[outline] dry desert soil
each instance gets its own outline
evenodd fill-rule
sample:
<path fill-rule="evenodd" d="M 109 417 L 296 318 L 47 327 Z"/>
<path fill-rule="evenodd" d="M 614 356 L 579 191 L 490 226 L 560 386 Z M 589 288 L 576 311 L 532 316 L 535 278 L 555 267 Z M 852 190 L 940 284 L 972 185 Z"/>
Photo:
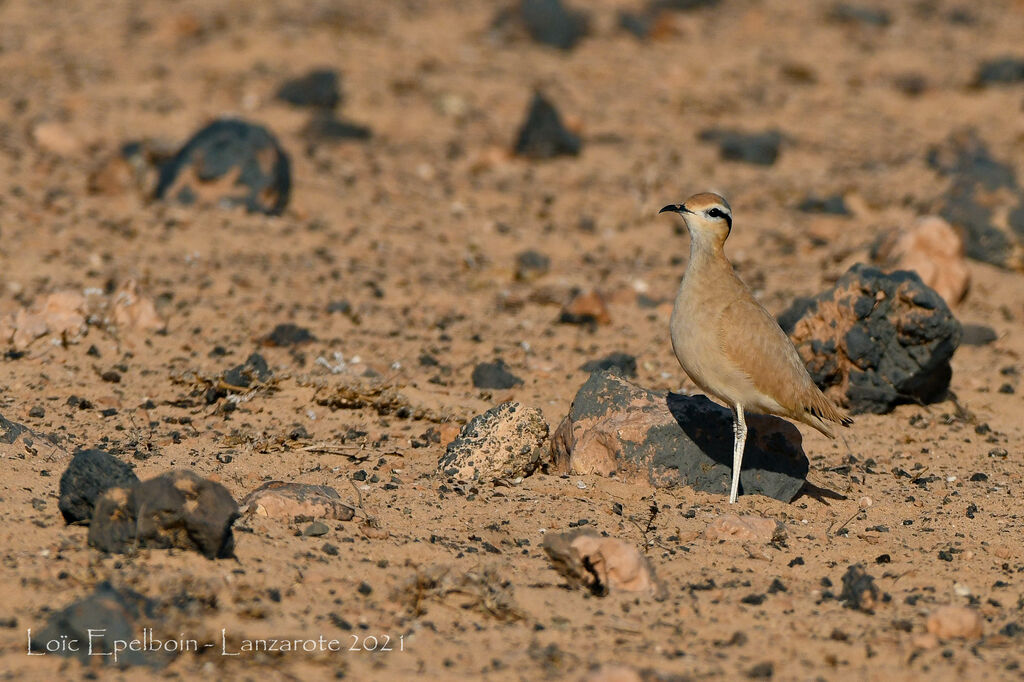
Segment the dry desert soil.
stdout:
<path fill-rule="evenodd" d="M 828 288 L 852 264 L 869 261 L 879 235 L 941 211 L 951 180 L 929 163 L 929 150 L 970 128 L 997 161 L 1024 179 L 1024 79 L 977 82 L 983 61 L 1024 55 L 1024 4 L 1018 0 L 835 3 L 723 0 L 660 14 L 647 38 L 620 29 L 618 11 L 643 9 L 633 0 L 575 2 L 589 13 L 589 34 L 570 50 L 547 46 L 492 22 L 505 5 L 480 0 L 368 2 L 364 0 L 5 2 L 0 7 L 0 317 L 13 321 L 62 291 L 111 305 L 123 288 L 152 306 L 160 325 L 129 317 L 118 326 L 93 313 L 83 333 L 46 334 L 19 348 L 7 343 L 0 367 L 0 415 L 38 435 L 0 446 L 0 675 L 5 679 L 729 679 L 1020 679 L 1024 662 L 1024 554 L 1022 550 L 1024 273 L 969 259 L 969 293 L 951 308 L 960 322 L 992 328 L 993 342 L 961 346 L 952 358 L 951 399 L 858 416 L 842 442 L 802 427 L 814 490 L 788 503 L 750 494 L 730 508 L 726 495 L 637 485 L 595 475 L 536 474 L 504 484 L 458 485 L 435 470 L 446 439 L 468 418 L 509 399 L 538 409 L 554 431 L 587 375 L 579 366 L 619 350 L 636 357 L 638 385 L 694 392 L 673 355 L 667 331 L 671 301 L 686 266 L 688 237 L 658 208 L 711 188 L 729 197 L 736 220 L 726 251 L 772 314 Z M 142 480 L 181 467 L 221 482 L 238 502 L 268 479 L 331 485 L 358 515 L 306 535 L 310 521 L 243 516 L 234 526 L 236 558 L 211 560 L 193 551 L 148 549 L 109 555 L 87 545 L 88 527 L 65 524 L 58 509 L 59 477 L 77 448 L 101 448 L 132 466 Z M 156 156 L 227 114 L 260 124 L 275 135 L 291 160 L 291 199 L 281 215 L 250 214 L 237 207 L 155 200 L 145 160 L 115 166 L 123 144 L 139 141 Z M 105 581 L 153 600 L 138 627 L 215 646 L 122 669 L 98 657 L 27 656 L 27 634 Z M 542 550 L 543 536 L 582 525 L 624 540 L 644 552 L 669 592 L 666 600 L 615 591 L 603 597 L 569 587 Z M 306 130 L 311 113 L 274 97 L 281 83 L 319 67 L 342 76 L 341 119 L 370 128 L 369 139 L 327 140 Z M 583 144 L 578 154 L 536 160 L 511 153 L 534 91 L 542 91 Z M 778 159 L 766 165 L 728 160 L 699 133 L 710 128 L 781 132 Z M 707 525 L 726 512 L 768 517 L 786 525 L 785 543 L 716 542 L 703 537 Z M 416 410 L 337 406 L 337 388 L 367 377 L 416 397 Z M 264 356 L 273 377 L 249 390 L 208 395 L 211 382 L 254 353 Z M 980 615 L 982 636 L 937 637 L 926 632 L 929 615 L 948 604 Z M 600 291 L 609 319 L 588 325 L 560 323 L 560 310 L 576 291 Z M 319 640 L 341 641 L 341 651 L 276 651 L 227 656 L 252 639 Z M 874 579 L 878 602 L 860 610 L 840 597 L 843 575 L 856 563 Z M 523 382 L 505 390 L 474 388 L 473 367 L 499 359 Z M 268 333 L 290 322 L 314 337 L 298 345 L 269 346 Z M 799 210 L 805 198 L 841 196 L 847 215 Z M 548 258 L 548 268 L 517 277 L 517 255 L 530 249 Z M 428 580 L 442 571 L 455 587 L 446 593 Z"/>

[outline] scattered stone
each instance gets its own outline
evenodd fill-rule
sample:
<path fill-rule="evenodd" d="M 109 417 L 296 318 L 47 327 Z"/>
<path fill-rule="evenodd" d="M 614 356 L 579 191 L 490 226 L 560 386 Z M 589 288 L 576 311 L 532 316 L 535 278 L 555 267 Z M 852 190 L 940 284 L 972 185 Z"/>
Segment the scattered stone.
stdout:
<path fill-rule="evenodd" d="M 91 194 L 110 196 L 120 196 L 131 192 L 144 196 L 151 196 L 158 181 L 159 167 L 168 161 L 177 151 L 158 141 L 151 140 L 125 142 L 115 151 L 100 159 L 90 172 L 87 181 L 87 191 Z"/>
<path fill-rule="evenodd" d="M 234 540 L 231 527 L 239 514 L 238 507 L 231 495 L 221 484 L 202 478 L 189 470 L 176 470 L 128 487 L 110 488 L 97 500 L 87 539 L 92 547 L 111 553 L 128 553 L 138 548 L 168 549 L 177 548 L 197 551 L 210 559 L 233 557 Z"/>
<path fill-rule="evenodd" d="M 842 578 L 842 590 L 839 596 L 845 607 L 873 614 L 874 609 L 880 602 L 880 593 L 874 582 L 874 578 L 866 572 L 860 564 L 855 564 L 850 566 Z"/>
<path fill-rule="evenodd" d="M 46 413 L 44 408 L 40 405 L 36 405 L 29 410 L 28 415 L 31 418 L 40 419 L 44 418 Z"/>
<path fill-rule="evenodd" d="M 769 679 L 773 677 L 774 673 L 774 667 L 772 662 L 762 662 L 755 665 L 747 671 L 747 677 L 751 679 Z"/>
<path fill-rule="evenodd" d="M 334 489 L 328 486 L 293 482 L 269 481 L 250 493 L 242 502 L 242 513 L 276 519 L 290 520 L 296 517 L 323 518 L 347 521 L 354 517 L 354 508 L 342 502 L 339 493 Z"/>
<path fill-rule="evenodd" d="M 309 330 L 291 323 L 283 323 L 277 325 L 264 339 L 264 343 L 269 346 L 284 347 L 300 345 L 314 341 L 316 338 Z"/>
<path fill-rule="evenodd" d="M 9 421 L 0 414 L 0 444 L 13 445 L 18 439 L 24 435 L 31 434 L 28 428 L 18 423 Z"/>
<path fill-rule="evenodd" d="M 535 42 L 564 50 L 572 49 L 588 32 L 588 19 L 585 13 L 569 9 L 563 4 L 562 0 L 518 0 L 517 4 L 499 12 L 492 23 L 492 29 L 500 34 L 525 33 Z"/>
<path fill-rule="evenodd" d="M 25 350 L 38 338 L 48 335 L 58 338 L 63 346 L 76 343 L 87 333 L 87 302 L 83 295 L 74 291 L 61 291 L 48 294 L 30 308 L 22 308 L 0 320 L 0 343 L 8 344 L 16 351 Z"/>
<path fill-rule="evenodd" d="M 134 279 L 127 279 L 111 297 L 104 322 L 108 331 L 118 332 L 122 335 L 127 334 L 161 331 L 166 329 L 166 323 L 157 312 L 156 307 L 152 299 L 144 295 L 138 282 Z"/>
<path fill-rule="evenodd" d="M 730 489 L 733 440 L 732 413 L 703 396 L 687 396 L 644 389 L 617 375 L 599 371 L 593 373 L 576 394 L 568 415 L 552 437 L 552 467 L 557 473 L 615 475 L 621 480 L 660 486 L 687 485 L 702 491 L 725 495 Z M 771 416 L 751 414 L 747 420 L 749 429 L 741 476 L 742 494 L 761 494 L 788 502 L 795 498 L 804 484 L 809 465 L 802 449 L 802 439 L 797 428 L 785 420 Z"/>
<path fill-rule="evenodd" d="M 726 514 L 713 519 L 704 531 L 704 537 L 710 541 L 730 541 L 753 542 L 765 544 L 785 544 L 787 537 L 787 531 L 784 524 L 774 519 L 748 515 L 741 516 L 733 514 Z"/>
<path fill-rule="evenodd" d="M 109 298 L 101 293 L 89 292 L 88 296 L 76 291 L 60 291 L 46 295 L 29 308 L 22 308 L 0 319 L 0 344 L 9 344 L 17 352 L 24 351 L 39 338 L 49 335 L 53 341 L 65 346 L 79 342 L 87 333 L 89 325 L 99 326 L 122 341 L 131 342 L 135 333 L 165 329 L 165 324 L 157 313 L 153 302 L 142 294 L 136 280 L 128 279 Z"/>
<path fill-rule="evenodd" d="M 976 324 L 962 324 L 962 330 L 961 345 L 976 346 L 984 346 L 990 344 L 998 339 L 998 335 L 994 329 L 986 325 Z"/>
<path fill-rule="evenodd" d="M 658 17 L 647 12 L 636 12 L 625 10 L 619 10 L 618 15 L 618 26 L 640 40 L 648 39 L 654 35 Z"/>
<path fill-rule="evenodd" d="M 550 258 L 543 254 L 533 250 L 528 250 L 516 254 L 516 265 L 515 278 L 520 281 L 532 281 L 542 276 L 548 272 L 550 268 Z"/>
<path fill-rule="evenodd" d="M 983 62 L 979 67 L 974 83 L 977 87 L 991 85 L 1001 85 L 1017 83 L 1024 81 L 1024 58 L 1007 56 Z"/>
<path fill-rule="evenodd" d="M 645 593 L 660 601 L 667 597 L 667 590 L 655 575 L 654 570 L 647 558 L 632 545 L 617 538 L 605 537 L 590 529 L 578 529 L 565 533 L 547 533 L 542 545 L 557 572 L 567 578 L 571 587 L 584 587 L 599 596 L 605 596 L 613 591 L 636 592 Z"/>
<path fill-rule="evenodd" d="M 98 660 L 105 661 L 107 665 L 123 667 L 127 666 L 146 665 L 156 669 L 163 668 L 173 660 L 174 655 L 162 650 L 141 650 L 125 646 L 115 650 L 115 643 L 128 643 L 139 639 L 143 628 L 149 628 L 157 621 L 154 602 L 138 593 L 126 588 L 116 588 L 106 581 L 98 584 L 92 594 L 71 604 L 50 616 L 45 627 L 31 638 L 32 650 L 42 655 L 49 653 L 70 657 L 75 655 L 84 666 Z M 75 649 L 63 646 L 52 652 L 46 650 L 46 642 L 77 642 Z"/>
<path fill-rule="evenodd" d="M 60 499 L 58 505 L 66 524 L 78 523 L 87 524 L 92 520 L 95 505 L 99 497 L 110 488 L 122 487 L 128 488 L 140 481 L 130 466 L 102 450 L 92 449 L 77 451 L 62 475 L 59 486 Z"/>
<path fill-rule="evenodd" d="M 162 166 L 155 194 L 156 199 L 172 199 L 184 204 L 203 203 L 245 207 L 247 211 L 276 215 L 281 214 L 287 205 L 291 190 L 290 161 L 276 138 L 266 128 L 238 119 L 216 120 L 196 133 L 169 162 Z"/>
<path fill-rule="evenodd" d="M 962 229 L 967 257 L 1008 269 L 1024 272 L 1024 189 L 1018 184 L 1013 165 L 994 160 L 986 146 L 973 129 L 954 133 L 942 144 L 931 149 L 928 154 L 928 163 L 941 173 L 952 177 L 951 185 L 943 196 L 940 215 L 955 227 Z"/>
<path fill-rule="evenodd" d="M 511 373 L 503 361 L 499 359 L 494 362 L 479 363 L 473 370 L 471 378 L 474 387 L 480 389 L 506 390 L 524 384 L 523 380 Z"/>
<path fill-rule="evenodd" d="M 812 299 L 799 301 L 779 317 L 780 323 L 789 334 L 815 382 L 835 400 L 856 413 L 888 413 L 898 404 L 909 402 L 934 402 L 946 396 L 952 371 L 949 362 L 960 341 L 961 327 L 940 295 L 923 284 L 915 273 L 899 271 L 887 275 L 862 264 L 857 264 L 841 277 L 833 288 Z"/>
<path fill-rule="evenodd" d="M 246 389 L 256 383 L 265 383 L 273 376 L 266 359 L 258 353 L 252 353 L 243 364 L 239 364 L 225 372 L 223 376 L 224 383 L 230 386 Z"/>
<path fill-rule="evenodd" d="M 488 482 L 499 479 L 509 480 L 530 475 L 540 466 L 544 454 L 548 449 L 548 426 L 539 410 L 523 406 L 516 402 L 505 402 L 475 417 L 464 427 L 457 438 L 448 445 L 438 464 L 438 472 L 461 481 Z"/>
<path fill-rule="evenodd" d="M 819 197 L 812 195 L 805 198 L 797 207 L 798 210 L 807 213 L 828 214 L 833 215 L 848 216 L 852 214 L 846 204 L 845 199 L 840 193 L 826 197 Z"/>
<path fill-rule="evenodd" d="M 680 34 L 680 29 L 673 20 L 672 14 L 676 12 L 687 12 L 712 7 L 718 5 L 720 0 L 650 0 L 646 6 L 640 11 L 619 10 L 618 15 L 618 26 L 640 39 L 657 39 Z"/>
<path fill-rule="evenodd" d="M 329 68 L 320 68 L 311 71 L 303 76 L 285 81 L 279 88 L 276 94 L 276 98 L 298 107 L 302 107 L 332 110 L 338 106 L 342 100 L 340 85 L 340 76 L 336 70 Z"/>
<path fill-rule="evenodd" d="M 64 157 L 73 156 L 81 151 L 84 147 L 82 140 L 77 136 L 65 125 L 58 122 L 48 121 L 37 124 L 32 130 L 33 141 L 42 150 Z"/>
<path fill-rule="evenodd" d="M 729 161 L 734 161 L 767 166 L 773 165 L 778 158 L 782 137 L 780 132 L 773 130 L 756 133 L 749 133 L 735 130 L 712 128 L 699 132 L 698 140 L 718 144 L 721 159 Z"/>
<path fill-rule="evenodd" d="M 547 159 L 562 155 L 578 155 L 581 149 L 581 140 L 577 135 L 564 127 L 560 116 L 554 105 L 538 92 L 533 97 L 526 119 L 519 130 L 514 149 L 516 155 L 534 159 Z"/>
<path fill-rule="evenodd" d="M 303 536 L 312 537 L 322 537 L 330 532 L 329 526 L 321 521 L 314 521 L 301 531 Z"/>
<path fill-rule="evenodd" d="M 829 18 L 836 23 L 860 24 L 866 26 L 881 28 L 889 26 L 892 22 L 890 14 L 887 10 L 864 6 L 845 3 L 837 3 L 829 13 Z"/>
<path fill-rule="evenodd" d="M 926 92 L 929 88 L 929 84 L 927 78 L 923 75 L 919 73 L 904 73 L 894 77 L 893 82 L 893 86 L 904 95 L 908 97 L 918 97 Z"/>
<path fill-rule="evenodd" d="M 629 354 L 616 351 L 600 359 L 590 361 L 582 365 L 581 369 L 587 372 L 604 371 L 615 372 L 627 378 L 635 378 L 637 375 L 637 362 L 635 357 Z"/>
<path fill-rule="evenodd" d="M 314 113 L 302 130 L 302 136 L 311 142 L 325 142 L 329 143 L 350 140 L 366 141 L 370 139 L 373 133 L 369 127 L 356 123 L 338 118 L 333 112 L 323 111 Z"/>
<path fill-rule="evenodd" d="M 562 310 L 559 317 L 559 323 L 584 325 L 593 327 L 599 324 L 609 324 L 611 319 L 604 296 L 596 291 L 588 291 L 576 294 Z"/>
<path fill-rule="evenodd" d="M 935 290 L 951 306 L 960 302 L 967 293 L 970 282 L 970 272 L 967 266 L 963 241 L 959 233 L 941 217 L 929 216 L 921 219 L 908 229 L 896 229 L 883 236 L 872 250 L 872 258 L 881 266 L 889 270 L 904 270 L 916 272 L 924 284 Z"/>
<path fill-rule="evenodd" d="M 979 613 L 975 610 L 967 607 L 953 606 L 944 606 L 938 608 L 929 615 L 926 622 L 926 628 L 927 632 L 941 639 L 950 639 L 954 638 L 975 640 L 981 638 L 983 633 L 983 622 Z"/>
<path fill-rule="evenodd" d="M 382 526 L 374 519 L 368 519 L 362 523 L 360 523 L 358 527 L 361 534 L 368 539 L 381 540 L 387 539 L 390 535 L 388 530 Z"/>

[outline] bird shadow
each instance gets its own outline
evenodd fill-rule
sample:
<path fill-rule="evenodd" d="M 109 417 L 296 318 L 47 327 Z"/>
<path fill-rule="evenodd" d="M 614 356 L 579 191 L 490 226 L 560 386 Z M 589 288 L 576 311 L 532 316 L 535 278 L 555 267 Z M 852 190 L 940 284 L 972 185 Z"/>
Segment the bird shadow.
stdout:
<path fill-rule="evenodd" d="M 795 501 L 805 496 L 815 500 L 826 506 L 831 506 L 828 500 L 845 500 L 849 499 L 847 496 L 834 490 L 816 485 L 806 480 L 794 500 Z"/>
<path fill-rule="evenodd" d="M 803 493 L 809 468 L 809 462 L 802 448 L 802 435 L 792 423 L 773 415 L 747 414 L 748 433 L 741 476 L 741 488 L 753 486 L 763 489 L 746 492 L 765 494 L 780 499 L 782 493 L 788 501 Z M 666 397 L 667 407 L 681 430 L 709 459 L 731 471 L 733 443 L 733 416 L 731 410 L 712 401 L 704 395 L 690 396 L 669 392 Z M 768 493 L 764 486 L 774 490 L 775 494 Z"/>

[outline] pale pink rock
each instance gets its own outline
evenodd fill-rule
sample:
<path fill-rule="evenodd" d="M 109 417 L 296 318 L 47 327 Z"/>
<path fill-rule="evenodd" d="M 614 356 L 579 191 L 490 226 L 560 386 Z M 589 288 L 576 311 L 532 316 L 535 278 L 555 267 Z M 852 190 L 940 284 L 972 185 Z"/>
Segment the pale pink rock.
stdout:
<path fill-rule="evenodd" d="M 937 609 L 930 614 L 926 623 L 927 632 L 941 639 L 959 638 L 964 639 L 980 639 L 983 633 L 983 624 L 981 616 L 977 611 L 966 607 L 954 606 L 945 606 Z"/>
<path fill-rule="evenodd" d="M 712 541 L 733 540 L 757 542 L 765 544 L 784 540 L 786 536 L 785 526 L 780 522 L 774 519 L 747 515 L 743 516 L 728 514 L 717 517 L 712 521 L 704 531 L 705 538 Z"/>
<path fill-rule="evenodd" d="M 970 274 L 965 256 L 964 243 L 959 233 L 947 222 L 938 216 L 925 216 L 907 229 L 898 229 L 888 234 L 883 240 L 876 253 L 876 259 L 889 269 L 908 270 L 915 271 L 926 285 L 932 288 L 950 305 L 954 305 L 963 299 L 967 292 L 970 282 Z"/>
<path fill-rule="evenodd" d="M 544 538 L 543 547 L 557 571 L 567 578 L 572 586 L 582 586 L 602 595 L 615 591 L 646 593 L 661 601 L 667 596 L 666 587 L 658 580 L 648 559 L 631 544 L 613 537 L 604 537 L 591 530 L 579 529 L 567 533 L 549 534 Z"/>

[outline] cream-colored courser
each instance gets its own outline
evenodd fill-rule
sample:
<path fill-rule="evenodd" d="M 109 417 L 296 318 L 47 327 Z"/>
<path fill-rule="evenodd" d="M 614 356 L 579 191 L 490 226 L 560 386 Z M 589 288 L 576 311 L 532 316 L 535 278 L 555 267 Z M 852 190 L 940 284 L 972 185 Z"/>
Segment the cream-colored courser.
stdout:
<path fill-rule="evenodd" d="M 691 237 L 689 262 L 676 299 L 670 323 L 671 338 L 675 354 L 686 373 L 703 391 L 731 407 L 734 418 L 734 444 L 730 504 L 737 500 L 741 466 L 747 431 L 744 411 L 777 415 L 809 425 L 832 439 L 835 434 L 826 419 L 848 426 L 853 420 L 829 400 L 814 384 L 793 345 L 775 320 L 757 301 L 751 292 L 735 273 L 724 252 L 724 244 L 732 229 L 731 209 L 725 199 L 713 193 L 700 193 L 679 204 L 667 205 L 659 211 L 680 213 Z"/>

